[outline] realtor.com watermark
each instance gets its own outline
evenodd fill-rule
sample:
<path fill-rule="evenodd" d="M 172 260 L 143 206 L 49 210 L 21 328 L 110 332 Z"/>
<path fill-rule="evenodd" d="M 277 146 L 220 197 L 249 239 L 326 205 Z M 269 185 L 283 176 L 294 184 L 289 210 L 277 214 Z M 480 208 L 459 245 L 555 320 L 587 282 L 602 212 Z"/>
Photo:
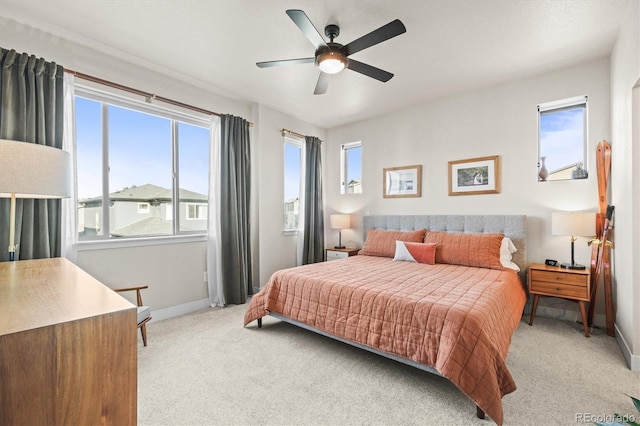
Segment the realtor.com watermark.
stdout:
<path fill-rule="evenodd" d="M 576 413 L 575 417 L 575 421 L 578 423 L 624 423 L 635 422 L 639 419 L 633 414 L 626 414 L 622 415 L 616 414 L 604 414 L 582 413 Z"/>

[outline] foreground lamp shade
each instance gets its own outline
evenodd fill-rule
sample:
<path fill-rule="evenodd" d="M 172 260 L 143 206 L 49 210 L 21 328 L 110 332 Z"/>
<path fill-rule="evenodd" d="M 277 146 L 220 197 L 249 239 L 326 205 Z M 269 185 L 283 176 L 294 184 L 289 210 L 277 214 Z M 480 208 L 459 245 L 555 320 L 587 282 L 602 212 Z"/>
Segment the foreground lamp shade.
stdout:
<path fill-rule="evenodd" d="M 334 248 L 341 249 L 345 248 L 341 242 L 341 230 L 351 228 L 350 219 L 350 215 L 346 214 L 331 214 L 330 217 L 330 228 L 339 230 L 339 245 Z"/>
<path fill-rule="evenodd" d="M 70 197 L 72 193 L 71 176 L 71 158 L 68 152 L 61 149 L 33 143 L 0 139 L 0 198 L 11 198 L 10 221 L 10 233 L 9 260 L 15 260 L 15 198 L 63 198 Z"/>
<path fill-rule="evenodd" d="M 595 235 L 595 226 L 596 214 L 593 212 L 552 212 L 552 235 L 571 236 L 571 263 L 564 263 L 560 266 L 569 269 L 585 269 L 585 266 L 575 263 L 574 254 L 574 244 L 577 236 L 591 237 Z"/>

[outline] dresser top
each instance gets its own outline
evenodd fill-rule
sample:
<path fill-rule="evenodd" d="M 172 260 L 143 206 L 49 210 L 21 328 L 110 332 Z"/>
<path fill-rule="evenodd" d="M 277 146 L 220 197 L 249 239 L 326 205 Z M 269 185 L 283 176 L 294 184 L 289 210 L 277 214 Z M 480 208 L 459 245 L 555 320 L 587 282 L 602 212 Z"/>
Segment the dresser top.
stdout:
<path fill-rule="evenodd" d="M 10 262 L 0 262 L 0 335 L 4 335 L 60 323 L 67 322 L 129 309 L 135 309 L 135 306 L 65 258 L 30 260 Z"/>

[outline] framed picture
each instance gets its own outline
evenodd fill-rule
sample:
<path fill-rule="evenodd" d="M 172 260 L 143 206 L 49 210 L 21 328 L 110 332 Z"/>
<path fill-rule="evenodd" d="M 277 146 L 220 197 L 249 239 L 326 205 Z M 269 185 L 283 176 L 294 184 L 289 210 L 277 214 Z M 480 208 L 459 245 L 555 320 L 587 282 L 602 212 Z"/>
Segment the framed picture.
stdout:
<path fill-rule="evenodd" d="M 386 168 L 383 169 L 383 198 L 390 198 L 421 197 L 422 165 L 414 165 L 413 166 Z"/>
<path fill-rule="evenodd" d="M 500 193 L 500 171 L 499 156 L 489 156 L 462 160 L 452 161 L 448 162 L 449 182 L 449 196 L 461 195 L 482 194 Z"/>

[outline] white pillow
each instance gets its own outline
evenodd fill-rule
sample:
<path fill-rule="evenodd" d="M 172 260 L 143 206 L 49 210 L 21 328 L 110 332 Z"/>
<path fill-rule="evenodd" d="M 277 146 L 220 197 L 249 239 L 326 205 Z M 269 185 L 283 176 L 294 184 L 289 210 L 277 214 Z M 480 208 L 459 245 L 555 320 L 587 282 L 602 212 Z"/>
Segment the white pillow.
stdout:
<path fill-rule="evenodd" d="M 513 243 L 508 237 L 504 237 L 501 243 L 500 256 L 500 261 L 503 267 L 515 270 L 516 271 L 520 271 L 518 265 L 512 262 L 512 253 L 516 253 L 517 249 Z"/>

